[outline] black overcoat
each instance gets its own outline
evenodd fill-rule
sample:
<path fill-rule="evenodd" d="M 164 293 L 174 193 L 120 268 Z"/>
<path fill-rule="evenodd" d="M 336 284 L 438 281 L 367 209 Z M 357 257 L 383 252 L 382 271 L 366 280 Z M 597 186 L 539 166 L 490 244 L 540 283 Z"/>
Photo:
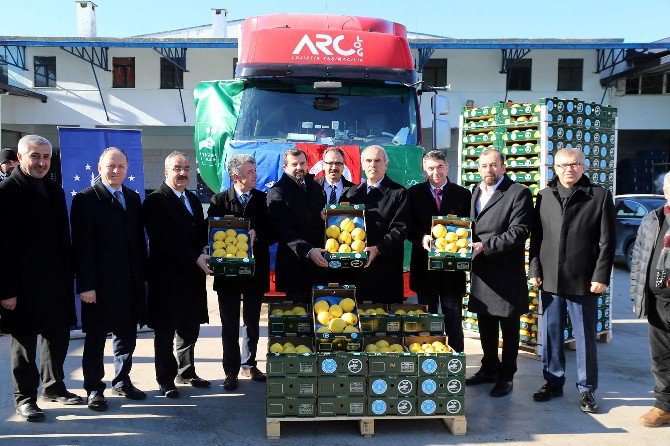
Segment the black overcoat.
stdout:
<path fill-rule="evenodd" d="M 355 270 L 355 284 L 357 288 L 357 299 L 382 303 L 402 303 L 404 289 L 403 276 L 404 242 L 407 237 L 408 224 L 410 219 L 410 210 L 408 202 L 408 194 L 406 189 L 385 176 L 378 187 L 368 193 L 366 181 L 349 189 L 346 198 L 351 204 L 364 204 L 367 235 L 367 246 L 377 246 L 379 253 L 378 257 L 366 268 Z"/>
<path fill-rule="evenodd" d="M 323 276 L 323 271 L 306 256 L 312 248 L 323 248 L 325 227 L 321 214 L 326 202 L 322 187 L 314 181 L 313 175 L 305 175 L 306 192 L 290 177 L 285 172 L 276 184 L 268 191 L 267 198 L 269 215 L 278 243 L 275 267 L 277 291 L 288 292 L 310 292 L 312 286 L 319 283 Z"/>
<path fill-rule="evenodd" d="M 76 283 L 77 294 L 91 290 L 96 290 L 96 303 L 90 304 L 82 302 L 82 331 L 87 332 L 122 332 L 135 331 L 137 324 L 143 326 L 146 322 L 146 303 L 145 268 L 147 260 L 146 243 L 142 221 L 140 195 L 123 185 L 122 190 L 126 205 L 126 210 L 101 182 L 97 184 L 78 193 L 73 199 L 71 211 L 72 238 L 74 251 Z"/>
<path fill-rule="evenodd" d="M 0 328 L 2 332 L 16 334 L 36 334 L 65 329 L 76 325 L 75 299 L 73 277 L 72 250 L 68 217 L 63 188 L 46 177 L 42 180 L 46 188 L 48 198 L 40 194 L 31 183 L 35 180 L 16 167 L 9 178 L 0 183 L 0 232 L 3 236 L 3 254 L 0 258 L 0 268 L 2 275 L 0 282 L 0 300 L 17 297 L 16 308 L 11 311 L 0 308 Z"/>
<path fill-rule="evenodd" d="M 608 190 L 590 183 L 588 178 L 584 174 L 574 186 L 575 190 L 563 211 L 557 187 L 558 177 L 554 178 L 537 196 L 535 211 L 535 219 L 531 239 L 530 258 L 531 262 L 529 276 L 543 278 L 542 289 L 547 292 L 571 296 L 582 296 L 593 295 L 590 291 L 591 282 L 609 284 L 616 243 L 616 218 L 612 195 Z"/>
<path fill-rule="evenodd" d="M 473 192 L 471 204 L 471 216 L 473 220 L 473 242 L 482 241 L 484 251 L 477 255 L 473 261 L 471 277 L 471 294 L 469 302 L 469 311 L 484 314 L 505 317 L 517 316 L 528 312 L 528 288 L 525 267 L 525 244 L 531 230 L 533 209 L 531 193 L 529 189 L 513 181 L 505 174 L 503 180 L 479 215 L 476 211 L 476 204 L 481 192 L 480 186 L 476 186 Z"/>
<path fill-rule="evenodd" d="M 432 216 L 455 215 L 459 217 L 470 217 L 471 195 L 470 191 L 449 181 L 441 191 L 441 205 L 438 210 L 430 184 L 426 181 L 415 185 L 408 189 L 409 202 L 411 211 L 411 222 L 408 233 L 408 239 L 412 244 L 410 271 L 410 290 L 419 293 L 443 293 L 449 291 L 465 293 L 465 272 L 428 271 L 428 253 L 422 246 L 423 236 L 430 234 Z"/>
<path fill-rule="evenodd" d="M 169 186 L 164 182 L 146 198 L 143 204 L 143 218 L 149 241 L 148 284 L 148 324 L 150 328 L 174 329 L 196 325 L 208 322 L 206 283 L 206 274 L 195 264 L 207 243 L 207 223 L 204 217 L 202 206 L 197 197 L 188 190 L 186 194 L 195 215 L 191 214 Z"/>
<path fill-rule="evenodd" d="M 228 190 L 214 195 L 211 199 L 211 203 L 208 212 L 208 218 L 229 216 L 250 219 L 250 228 L 256 232 L 256 238 L 252 248 L 255 261 L 255 271 L 253 277 L 233 277 L 215 276 L 214 281 L 214 290 L 227 290 L 231 292 L 263 294 L 269 291 L 270 287 L 269 275 L 270 271 L 270 263 L 269 246 L 275 242 L 270 222 L 267 205 L 267 197 L 265 193 L 256 189 L 250 190 L 250 197 L 245 209 L 238 199 L 233 185 Z"/>

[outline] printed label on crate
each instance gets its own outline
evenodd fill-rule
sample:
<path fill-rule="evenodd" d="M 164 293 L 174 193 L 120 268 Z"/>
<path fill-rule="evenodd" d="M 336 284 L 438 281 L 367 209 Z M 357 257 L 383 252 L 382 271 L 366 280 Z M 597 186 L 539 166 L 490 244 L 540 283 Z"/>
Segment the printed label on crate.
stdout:
<path fill-rule="evenodd" d="M 436 321 L 431 321 L 429 325 L 429 331 L 434 332 L 438 332 L 442 333 L 444 331 L 443 324 L 442 322 Z M 467 265 L 466 268 L 464 269 L 467 269 Z"/>
<path fill-rule="evenodd" d="M 401 361 L 400 364 L 400 373 L 406 374 L 407 373 L 415 373 L 415 367 L 416 363 L 411 361 Z"/>
<path fill-rule="evenodd" d="M 299 386 L 299 394 L 304 395 L 315 395 L 316 393 L 314 388 L 314 384 L 308 383 L 301 383 Z"/>
<path fill-rule="evenodd" d="M 456 379 L 451 379 L 447 384 L 447 389 L 449 393 L 456 394 L 460 393 L 462 389 L 462 384 L 460 380 Z"/>
<path fill-rule="evenodd" d="M 421 404 L 421 411 L 422 413 L 427 415 L 431 415 L 435 413 L 437 407 L 436 403 L 432 400 L 424 400 Z"/>
<path fill-rule="evenodd" d="M 311 403 L 302 403 L 298 405 L 298 414 L 301 415 L 312 415 L 314 412 L 314 405 Z"/>
<path fill-rule="evenodd" d="M 348 363 L 348 371 L 354 374 L 357 374 L 361 372 L 363 368 L 363 364 L 361 360 L 356 358 L 355 359 L 351 359 Z"/>
<path fill-rule="evenodd" d="M 411 393 L 413 389 L 413 385 L 411 381 L 409 380 L 404 379 L 400 381 L 399 381 L 397 385 L 397 388 L 398 392 L 404 395 L 407 395 Z"/>
<path fill-rule="evenodd" d="M 398 402 L 397 406 L 397 410 L 400 415 L 406 415 L 411 413 L 413 407 L 412 403 L 408 400 L 402 400 Z"/>
<path fill-rule="evenodd" d="M 363 403 L 350 403 L 349 406 L 349 410 L 350 414 L 355 415 L 356 414 L 364 415 L 365 413 L 365 404 Z"/>
<path fill-rule="evenodd" d="M 299 363 L 299 373 L 304 375 L 305 374 L 310 374 L 314 373 L 314 364 L 310 363 L 301 363 L 303 362 Z"/>
<path fill-rule="evenodd" d="M 386 413 L 387 409 L 387 405 L 385 401 L 381 400 L 376 400 L 372 402 L 371 407 L 373 413 L 379 415 Z"/>
<path fill-rule="evenodd" d="M 353 382 L 349 382 L 349 393 L 354 394 L 364 394 L 365 392 L 365 381 L 360 381 L 356 382 L 352 381 Z"/>
<path fill-rule="evenodd" d="M 436 382 L 432 379 L 427 379 L 423 381 L 422 385 L 422 389 L 423 393 L 431 395 L 436 392 L 437 388 L 437 386 Z"/>
<path fill-rule="evenodd" d="M 422 364 L 422 369 L 424 373 L 428 374 L 432 374 L 436 373 L 438 367 L 437 363 L 434 359 L 430 358 L 427 358 Z"/>
<path fill-rule="evenodd" d="M 328 358 L 322 361 L 322 370 L 324 373 L 331 374 L 335 372 L 337 368 L 337 364 L 335 360 L 331 358 Z"/>
<path fill-rule="evenodd" d="M 387 325 L 387 332 L 399 332 L 400 330 L 400 321 L 396 321 L 398 322 L 388 322 Z"/>
<path fill-rule="evenodd" d="M 450 359 L 447 365 L 447 368 L 449 372 L 455 374 L 461 371 L 463 364 L 460 360 L 456 359 Z"/>
<path fill-rule="evenodd" d="M 385 380 L 381 379 L 376 379 L 372 384 L 371 388 L 374 393 L 378 395 L 382 395 L 386 393 L 388 388 L 388 386 Z"/>
<path fill-rule="evenodd" d="M 312 328 L 312 324 L 310 323 L 298 323 L 297 327 L 297 331 L 300 333 L 311 333 Z"/>
<path fill-rule="evenodd" d="M 447 413 L 452 414 L 456 414 L 460 412 L 462 407 L 462 406 L 459 400 L 453 399 L 454 400 L 449 400 L 446 405 L 446 409 Z"/>

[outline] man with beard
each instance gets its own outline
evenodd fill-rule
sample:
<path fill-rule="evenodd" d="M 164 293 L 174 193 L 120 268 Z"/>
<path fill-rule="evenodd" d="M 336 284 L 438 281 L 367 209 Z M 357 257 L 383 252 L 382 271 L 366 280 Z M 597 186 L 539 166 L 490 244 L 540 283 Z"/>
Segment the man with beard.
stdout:
<path fill-rule="evenodd" d="M 503 397 L 513 390 L 513 377 L 516 372 L 519 340 L 519 317 L 528 311 L 528 292 L 525 268 L 525 242 L 530 233 L 533 211 L 532 199 L 529 189 L 505 176 L 505 165 L 502 153 L 492 148 L 481 153 L 478 162 L 478 169 L 483 181 L 473 190 L 471 205 L 471 217 L 473 221 L 473 259 L 469 311 L 477 313 L 483 355 L 481 369 L 466 381 L 467 386 L 490 382 L 495 384 L 490 393 L 494 397 Z M 498 331 L 502 331 L 503 345 L 501 362 L 498 357 Z"/>
<path fill-rule="evenodd" d="M 325 150 L 322 157 L 324 177 L 316 180 L 323 188 L 326 198 L 327 205 L 338 204 L 346 194 L 346 192 L 355 184 L 343 177 L 345 162 L 344 152 L 341 148 L 334 146 Z"/>
<path fill-rule="evenodd" d="M 309 303 L 312 286 L 319 283 L 322 276 L 321 268 L 327 267 L 327 263 L 323 256 L 324 249 L 320 248 L 324 242 L 324 225 L 321 213 L 325 205 L 325 196 L 320 185 L 314 181 L 314 176 L 307 173 L 307 156 L 301 149 L 287 149 L 283 156 L 283 165 L 284 173 L 277 183 L 268 191 L 267 200 L 269 216 L 278 240 L 277 256 L 275 265 L 276 277 L 276 290 L 285 292 L 288 300 L 298 303 Z"/>

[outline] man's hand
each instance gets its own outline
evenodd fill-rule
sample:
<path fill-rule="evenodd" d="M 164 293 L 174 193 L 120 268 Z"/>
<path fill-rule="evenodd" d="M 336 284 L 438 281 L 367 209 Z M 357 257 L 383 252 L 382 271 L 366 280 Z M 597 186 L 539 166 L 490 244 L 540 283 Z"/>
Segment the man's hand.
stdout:
<path fill-rule="evenodd" d="M 17 301 L 17 297 L 13 297 L 11 298 L 5 299 L 0 301 L 0 305 L 4 308 L 11 311 L 15 309 Z"/>
<path fill-rule="evenodd" d="M 325 209 L 322 209 L 320 213 L 321 219 L 325 221 Z"/>
<path fill-rule="evenodd" d="M 94 290 L 91 290 L 80 293 L 80 298 L 82 302 L 87 303 L 97 303 L 96 296 L 96 291 Z"/>
<path fill-rule="evenodd" d="M 379 249 L 375 246 L 370 246 L 363 249 L 365 250 L 363 251 L 368 253 L 368 260 L 364 268 L 368 268 L 372 262 L 379 254 Z"/>
<path fill-rule="evenodd" d="M 323 253 L 327 251 L 324 249 L 316 248 L 312 248 L 308 253 L 308 258 L 312 260 L 317 266 L 322 267 L 327 267 L 328 263 L 323 256 Z"/>
<path fill-rule="evenodd" d="M 206 254 L 201 254 L 197 260 L 196 265 L 207 274 L 209 275 L 213 274 L 213 271 L 208 268 L 207 263 L 208 259 L 209 260 L 210 256 Z"/>
<path fill-rule="evenodd" d="M 590 292 L 595 294 L 599 294 L 603 293 L 606 289 L 607 285 L 597 282 L 591 282 Z"/>
<path fill-rule="evenodd" d="M 473 260 L 479 253 L 483 252 L 483 246 L 482 242 L 475 242 L 471 244 L 473 251 L 472 256 Z"/>
<path fill-rule="evenodd" d="M 538 277 L 535 277 L 530 279 L 532 284 L 537 288 L 539 288 L 542 284 L 542 278 Z"/>
<path fill-rule="evenodd" d="M 423 248 L 427 251 L 430 251 L 430 244 L 432 240 L 432 236 L 430 235 L 424 235 L 423 239 L 422 240 L 422 244 Z"/>
<path fill-rule="evenodd" d="M 251 244 L 253 245 L 255 243 L 256 237 L 256 232 L 254 229 L 250 229 L 248 232 Z"/>

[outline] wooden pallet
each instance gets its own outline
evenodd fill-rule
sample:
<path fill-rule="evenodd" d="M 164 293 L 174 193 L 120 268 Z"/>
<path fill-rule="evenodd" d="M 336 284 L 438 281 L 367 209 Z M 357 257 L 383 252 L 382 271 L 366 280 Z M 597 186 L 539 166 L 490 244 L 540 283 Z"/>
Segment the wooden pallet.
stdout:
<path fill-rule="evenodd" d="M 464 415 L 458 416 L 392 416 L 370 417 L 308 417 L 266 418 L 266 430 L 268 439 L 280 439 L 280 426 L 282 422 L 297 422 L 314 421 L 318 422 L 327 421 L 358 421 L 361 435 L 365 437 L 370 437 L 374 435 L 374 424 L 375 420 L 394 420 L 441 419 L 453 435 L 465 435 L 467 428 L 467 421 Z"/>
<path fill-rule="evenodd" d="M 612 332 L 610 331 L 604 331 L 598 333 L 596 338 L 597 342 L 606 343 L 611 343 L 612 341 Z M 572 339 L 565 342 L 565 347 L 568 349 L 572 350 L 576 350 L 576 345 L 574 339 Z"/>

